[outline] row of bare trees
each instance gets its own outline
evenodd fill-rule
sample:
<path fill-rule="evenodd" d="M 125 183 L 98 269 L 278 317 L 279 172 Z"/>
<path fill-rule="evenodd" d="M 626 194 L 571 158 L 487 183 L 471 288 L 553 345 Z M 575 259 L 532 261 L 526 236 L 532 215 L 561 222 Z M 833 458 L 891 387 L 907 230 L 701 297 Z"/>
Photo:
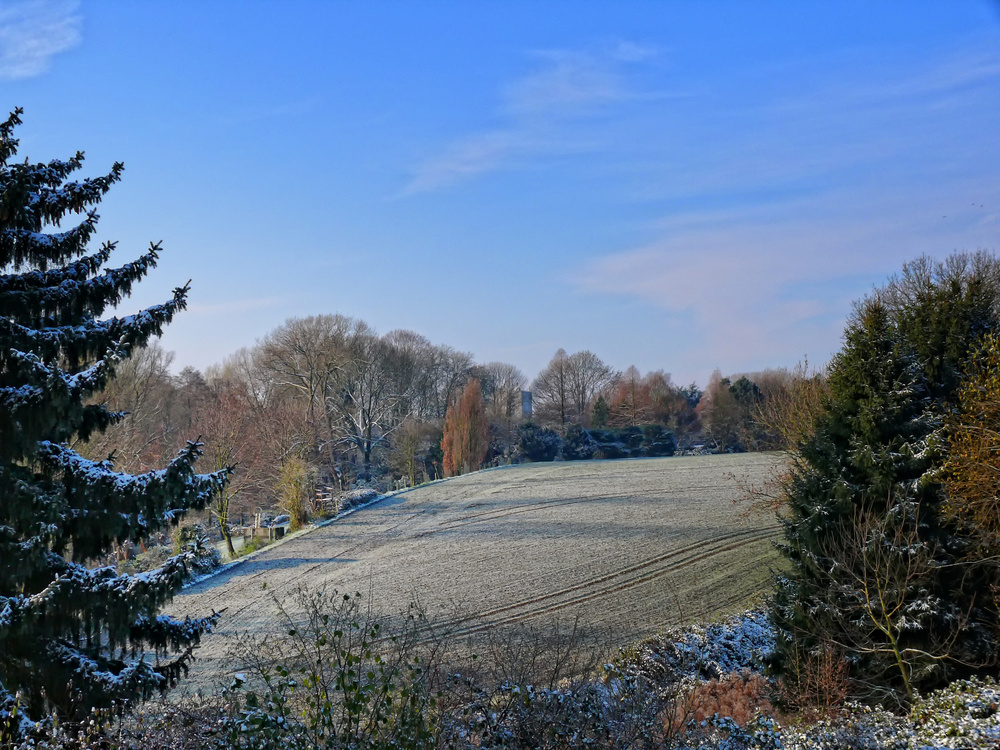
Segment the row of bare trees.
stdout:
<path fill-rule="evenodd" d="M 785 449 L 812 427 L 811 419 L 816 412 L 825 389 L 825 374 L 804 362 L 791 370 L 784 368 L 726 377 L 716 369 L 704 391 L 694 384 L 680 386 L 672 382 L 670 374 L 662 370 L 643 373 L 633 366 L 622 372 L 614 371 L 591 352 L 584 351 L 569 355 L 561 348 L 531 385 L 534 404 L 534 421 L 565 436 L 568 426 L 575 425 L 590 428 L 660 425 L 672 431 L 682 446 L 704 445 L 708 449 L 722 452 Z"/>
<path fill-rule="evenodd" d="M 124 415 L 116 426 L 84 447 L 92 457 L 111 457 L 123 470 L 140 471 L 163 464 L 191 435 L 201 435 L 207 468 L 237 467 L 230 484 L 213 505 L 214 520 L 232 548 L 228 528 L 234 520 L 260 508 L 283 506 L 294 519 L 305 516 L 301 506 L 317 483 L 344 490 L 354 481 L 372 481 L 391 475 L 412 483 L 478 467 L 483 458 L 507 463 L 515 458 L 523 421 L 522 396 L 528 381 L 516 366 L 501 362 L 477 364 L 469 353 L 433 343 L 413 331 L 397 330 L 381 335 L 363 321 L 336 314 L 289 319 L 251 347 L 237 351 L 203 374 L 189 367 L 172 376 L 170 354 L 154 343 L 118 365 L 117 376 L 100 398 Z M 734 382 L 715 376 L 704 396 L 697 386 L 677 387 L 666 372 L 615 371 L 589 350 L 568 354 L 561 348 L 532 383 L 535 422 L 564 434 L 569 427 L 629 427 L 658 424 L 674 432 L 683 445 L 706 441 L 723 451 L 776 446 L 781 437 L 765 440 L 760 435 L 773 433 L 766 412 L 802 377 L 801 373 L 771 372 Z M 451 436 L 442 443 L 446 414 L 473 380 L 485 427 L 473 450 L 455 453 Z"/>
<path fill-rule="evenodd" d="M 500 453 L 510 457 L 521 418 L 521 393 L 527 380 L 515 366 L 500 362 L 476 366 L 470 354 L 432 343 L 413 331 L 397 330 L 381 336 L 365 322 L 337 314 L 291 319 L 251 347 L 239 350 L 203 374 L 188 367 L 175 376 L 170 373 L 171 356 L 156 343 L 136 352 L 118 367 L 116 378 L 100 398 L 123 415 L 117 425 L 82 448 L 93 457 L 112 458 L 123 470 L 140 471 L 162 464 L 190 435 L 200 435 L 209 468 L 236 466 L 233 479 L 214 504 L 213 516 L 233 552 L 228 528 L 236 515 L 280 504 L 295 518 L 301 517 L 302 487 L 319 482 L 344 489 L 354 480 L 367 480 L 393 469 L 412 483 L 441 474 L 440 430 L 449 405 L 473 376 L 481 382 L 492 438 Z"/>

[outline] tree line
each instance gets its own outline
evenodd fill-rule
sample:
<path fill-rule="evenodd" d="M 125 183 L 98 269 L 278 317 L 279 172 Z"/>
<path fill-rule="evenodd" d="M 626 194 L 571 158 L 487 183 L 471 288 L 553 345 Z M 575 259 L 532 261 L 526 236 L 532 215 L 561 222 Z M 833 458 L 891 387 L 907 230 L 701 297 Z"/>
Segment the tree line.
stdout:
<path fill-rule="evenodd" d="M 363 320 L 332 314 L 289 319 L 250 347 L 239 350 L 202 372 L 190 367 L 171 374 L 172 355 L 153 340 L 117 365 L 115 375 L 91 400 L 124 415 L 114 426 L 76 445 L 89 459 L 111 458 L 122 471 L 143 472 L 163 464 L 192 435 L 204 443 L 204 463 L 216 470 L 233 467 L 231 481 L 210 506 L 215 525 L 235 555 L 229 527 L 261 509 L 281 508 L 300 523 L 317 486 L 341 491 L 360 485 L 377 486 L 401 480 L 410 485 L 495 464 L 517 461 L 672 454 L 661 445 L 722 452 L 782 448 L 786 441 L 768 422 L 768 414 L 805 376 L 799 371 L 773 370 L 729 379 L 715 373 L 704 392 L 697 385 L 677 386 L 662 369 L 643 374 L 635 367 L 618 372 L 589 350 L 568 354 L 561 348 L 531 383 L 516 366 L 504 362 L 476 363 L 472 354 L 432 342 L 410 329 L 380 334 Z M 532 415 L 523 414 L 522 392 L 531 392 Z M 648 441 L 636 436 L 653 429 Z"/>

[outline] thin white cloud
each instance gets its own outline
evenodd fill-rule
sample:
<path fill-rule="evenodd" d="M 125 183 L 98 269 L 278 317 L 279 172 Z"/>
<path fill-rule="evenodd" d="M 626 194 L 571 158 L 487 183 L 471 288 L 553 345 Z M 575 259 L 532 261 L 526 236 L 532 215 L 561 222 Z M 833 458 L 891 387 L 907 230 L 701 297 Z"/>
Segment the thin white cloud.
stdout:
<path fill-rule="evenodd" d="M 506 91 L 506 104 L 508 111 L 516 116 L 542 116 L 565 117 L 585 112 L 625 98 L 626 88 L 613 58 L 608 55 L 596 55 L 562 50 L 537 53 L 546 63 L 545 67 L 515 82 Z"/>
<path fill-rule="evenodd" d="M 635 96 L 629 89 L 623 69 L 625 65 L 645 61 L 657 53 L 651 48 L 628 42 L 620 41 L 596 51 L 549 50 L 533 53 L 541 63 L 537 69 L 509 85 L 503 92 L 499 115 L 507 122 L 499 128 L 458 138 L 443 149 L 443 153 L 421 163 L 402 193 L 406 195 L 436 190 L 469 178 L 503 168 L 520 159 L 582 150 L 590 147 L 573 132 L 573 125 Z"/>
<path fill-rule="evenodd" d="M 642 62 L 654 58 L 660 54 L 660 50 L 654 46 L 632 42 L 625 40 L 618 40 L 610 47 L 610 53 L 612 57 L 623 62 Z"/>
<path fill-rule="evenodd" d="M 990 48 L 986 50 L 973 50 L 965 54 L 944 61 L 926 70 L 883 86 L 863 87 L 857 92 L 858 96 L 880 101 L 893 97 L 923 97 L 936 94 L 952 94 L 966 88 L 983 84 L 995 84 L 1000 77 L 1000 54 Z"/>
<path fill-rule="evenodd" d="M 450 185 L 464 178 L 494 170 L 514 153 L 531 151 L 535 146 L 535 136 L 528 132 L 520 132 L 511 130 L 480 134 L 455 142 L 441 155 L 424 163 L 405 189 L 404 194 L 427 192 Z"/>
<path fill-rule="evenodd" d="M 81 42 L 81 18 L 77 11 L 80 4 L 75 0 L 27 0 L 0 5 L 0 80 L 18 80 L 41 75 L 49 69 L 53 57 L 74 47 Z"/>

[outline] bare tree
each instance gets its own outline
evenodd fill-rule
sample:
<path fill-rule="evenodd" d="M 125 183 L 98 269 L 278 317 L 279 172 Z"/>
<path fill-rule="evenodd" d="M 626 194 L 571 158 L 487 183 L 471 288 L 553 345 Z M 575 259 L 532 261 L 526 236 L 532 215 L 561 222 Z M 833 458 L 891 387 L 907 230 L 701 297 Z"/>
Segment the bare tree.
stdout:
<path fill-rule="evenodd" d="M 395 395 L 396 420 L 401 421 L 410 415 L 417 416 L 424 416 L 423 404 L 428 401 L 427 394 L 431 388 L 431 380 L 429 368 L 433 346 L 426 338 L 412 331 L 397 329 L 382 336 L 382 342 L 387 348 L 386 359 L 388 376 L 392 382 L 391 389 Z"/>
<path fill-rule="evenodd" d="M 464 387 L 470 376 L 473 359 L 470 353 L 458 351 L 448 346 L 433 346 L 429 366 L 431 386 L 430 396 L 426 416 L 443 419 L 450 403 L 458 391 Z"/>
<path fill-rule="evenodd" d="M 268 415 L 261 419 L 253 407 L 253 401 L 243 391 L 243 384 L 238 381 L 215 380 L 211 384 L 209 397 L 204 400 L 194 416 L 193 423 L 204 442 L 204 459 L 213 470 L 233 469 L 228 483 L 218 490 L 209 508 L 227 545 L 227 549 L 231 558 L 236 556 L 230 529 L 233 512 L 237 509 L 250 510 L 254 498 L 259 497 L 269 483 L 273 483 L 274 475 L 268 468 L 280 464 L 281 456 L 270 450 L 264 426 L 269 422 Z"/>
<path fill-rule="evenodd" d="M 402 476 L 406 478 L 411 487 L 419 484 L 419 475 L 424 471 L 425 463 L 423 456 L 431 445 L 437 431 L 435 427 L 412 416 L 407 416 L 393 433 L 391 459 L 393 468 Z"/>
<path fill-rule="evenodd" d="M 522 392 L 528 380 L 515 365 L 501 362 L 492 362 L 475 368 L 475 373 L 481 384 L 487 408 L 487 415 L 492 427 L 494 439 L 508 461 L 517 439 L 517 427 L 521 421 L 522 411 Z"/>
<path fill-rule="evenodd" d="M 351 319 L 338 315 L 321 315 L 290 319 L 273 331 L 260 343 L 259 361 L 271 377 L 274 387 L 296 395 L 305 406 L 307 423 L 313 435 L 312 442 L 315 450 L 320 451 L 326 446 L 329 460 L 335 462 L 333 447 L 337 434 L 328 405 L 328 396 L 335 388 L 335 382 L 347 364 L 345 342 L 354 323 Z"/>
<path fill-rule="evenodd" d="M 764 397 L 752 408 L 752 418 L 762 433 L 766 435 L 770 444 L 766 447 L 795 450 L 815 431 L 816 421 L 822 411 L 822 405 L 827 386 L 824 371 L 809 368 L 808 360 L 804 360 L 791 370 L 769 370 L 754 376 L 754 381 L 759 384 Z"/>
<path fill-rule="evenodd" d="M 566 360 L 568 385 L 572 406 L 572 421 L 588 427 L 590 423 L 590 413 L 594 401 L 598 395 L 607 392 L 614 384 L 619 375 L 592 352 L 585 350 L 570 355 Z"/>
<path fill-rule="evenodd" d="M 559 349 L 546 367 L 532 383 L 531 388 L 536 419 L 540 424 L 558 429 L 564 437 L 568 424 L 589 424 L 590 413 L 597 395 L 610 391 L 619 375 L 591 352 L 585 350 L 568 356 L 564 349 Z"/>
<path fill-rule="evenodd" d="M 132 352 L 130 357 L 116 365 L 115 376 L 95 400 L 103 402 L 113 411 L 124 413 L 120 421 L 105 432 L 94 435 L 86 446 L 80 447 L 86 455 L 96 458 L 114 456 L 116 467 L 125 472 L 142 472 L 160 464 L 164 455 L 171 455 L 173 446 L 169 444 L 173 429 L 169 412 L 172 389 L 169 367 L 173 359 L 173 353 L 165 351 L 156 340 L 145 347 Z"/>
<path fill-rule="evenodd" d="M 573 412 L 573 400 L 570 388 L 569 358 L 564 349 L 560 348 L 546 367 L 539 374 L 531 384 L 534 416 L 535 420 L 544 426 L 550 426 L 559 430 L 561 435 L 565 435 L 566 426 L 570 423 Z"/>
<path fill-rule="evenodd" d="M 397 393 L 401 395 L 400 406 L 400 416 L 410 414 L 425 419 L 443 419 L 451 398 L 469 379 L 473 363 L 472 355 L 446 346 L 435 345 L 419 334 L 408 330 L 394 330 L 383 336 L 383 341 L 391 347 L 393 353 Z"/>
<path fill-rule="evenodd" d="M 337 418 L 342 434 L 339 442 L 351 445 L 361 452 L 365 474 L 369 474 L 373 447 L 389 434 L 396 425 L 394 419 L 400 396 L 393 387 L 399 384 L 393 377 L 391 358 L 393 353 L 392 347 L 381 339 L 367 324 L 357 320 L 353 326 L 346 344 L 345 366 L 339 370 L 326 397 L 327 412 Z"/>

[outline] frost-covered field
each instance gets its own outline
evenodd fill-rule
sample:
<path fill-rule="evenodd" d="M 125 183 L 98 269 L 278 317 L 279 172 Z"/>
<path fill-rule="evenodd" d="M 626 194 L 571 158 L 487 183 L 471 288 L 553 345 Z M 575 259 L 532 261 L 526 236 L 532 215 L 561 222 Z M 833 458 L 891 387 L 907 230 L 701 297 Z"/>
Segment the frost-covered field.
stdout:
<path fill-rule="evenodd" d="M 194 616 L 225 609 L 218 631 L 204 640 L 195 669 L 196 683 L 218 675 L 231 639 L 244 632 L 263 633 L 278 629 L 272 596 L 287 596 L 299 585 L 370 593 L 374 608 L 392 615 L 416 600 L 438 621 L 460 636 L 514 623 L 543 624 L 557 618 L 565 622 L 577 620 L 584 628 L 611 632 L 618 643 L 625 643 L 681 622 L 716 617 L 739 610 L 768 585 L 769 567 L 778 561 L 771 544 L 778 531 L 770 518 L 743 519 L 733 500 L 739 494 L 733 474 L 762 478 L 781 458 L 770 453 L 614 461 L 533 464 L 481 472 L 419 488 L 386 499 L 328 525 L 263 552 L 228 571 L 189 588 L 168 607 L 170 614 Z"/>

